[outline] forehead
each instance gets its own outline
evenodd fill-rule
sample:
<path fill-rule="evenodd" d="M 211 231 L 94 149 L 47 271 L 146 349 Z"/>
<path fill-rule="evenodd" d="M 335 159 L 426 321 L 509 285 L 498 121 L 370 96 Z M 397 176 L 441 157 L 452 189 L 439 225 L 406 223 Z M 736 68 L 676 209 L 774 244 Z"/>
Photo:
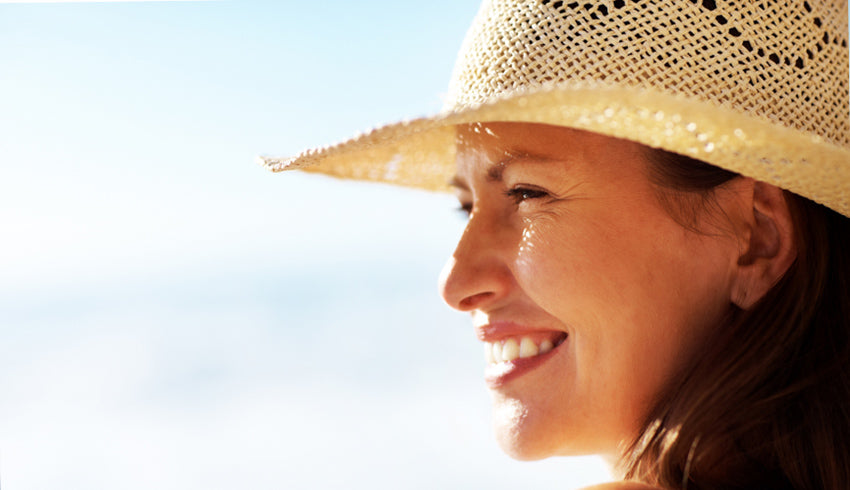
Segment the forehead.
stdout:
<path fill-rule="evenodd" d="M 463 125 L 457 126 L 455 143 L 458 153 L 473 152 L 504 153 L 508 152 L 521 153 L 531 153 L 533 149 L 539 152 L 558 153 L 561 148 L 559 142 L 575 133 L 582 132 L 573 129 L 549 125 L 517 122 L 489 122 Z"/>
<path fill-rule="evenodd" d="M 571 128 L 542 124 L 515 122 L 486 122 L 458 126 L 456 130 L 456 160 L 458 176 L 462 178 L 471 173 L 498 173 L 501 168 L 514 161 L 559 162 L 561 167 L 590 167 L 601 172 L 617 162 L 643 160 L 642 145 L 628 141 Z"/>

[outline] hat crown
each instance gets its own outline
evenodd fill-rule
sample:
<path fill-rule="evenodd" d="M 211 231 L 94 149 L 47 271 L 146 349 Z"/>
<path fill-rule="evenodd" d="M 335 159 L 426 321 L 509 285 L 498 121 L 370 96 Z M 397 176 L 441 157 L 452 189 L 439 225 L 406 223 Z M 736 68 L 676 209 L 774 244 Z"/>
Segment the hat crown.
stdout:
<path fill-rule="evenodd" d="M 484 2 L 463 44 L 450 85 L 446 107 L 449 111 L 477 105 L 512 93 L 549 85 L 599 83 L 653 90 L 693 98 L 820 137 L 839 146 L 850 147 L 850 108 L 848 104 L 848 21 L 846 0 L 766 0 L 759 2 L 733 2 L 721 0 L 613 0 L 576 2 L 544 0 L 493 0 Z"/>

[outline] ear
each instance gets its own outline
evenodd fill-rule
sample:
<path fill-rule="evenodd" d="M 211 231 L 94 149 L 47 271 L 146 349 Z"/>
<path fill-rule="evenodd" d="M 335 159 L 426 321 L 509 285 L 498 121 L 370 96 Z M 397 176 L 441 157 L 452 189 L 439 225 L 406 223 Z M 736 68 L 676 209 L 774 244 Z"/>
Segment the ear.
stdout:
<path fill-rule="evenodd" d="M 797 256 L 797 247 L 794 240 L 793 223 L 789 207 L 782 190 L 775 186 L 751 179 L 744 200 L 744 211 L 739 235 L 740 247 L 736 273 L 732 287 L 732 302 L 743 309 L 748 309 L 764 296 L 783 276 Z"/>

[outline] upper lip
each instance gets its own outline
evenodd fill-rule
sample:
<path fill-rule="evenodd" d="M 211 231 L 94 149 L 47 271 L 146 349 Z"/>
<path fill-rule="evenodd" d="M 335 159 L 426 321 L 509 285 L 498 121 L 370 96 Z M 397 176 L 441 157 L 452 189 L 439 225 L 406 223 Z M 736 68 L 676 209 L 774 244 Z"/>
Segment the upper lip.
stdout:
<path fill-rule="evenodd" d="M 476 336 L 482 341 L 487 342 L 495 342 L 510 337 L 517 337 L 534 333 L 551 332 L 563 332 L 563 330 L 552 328 L 544 328 L 527 326 L 511 321 L 492 321 L 485 324 L 479 325 L 475 327 Z"/>

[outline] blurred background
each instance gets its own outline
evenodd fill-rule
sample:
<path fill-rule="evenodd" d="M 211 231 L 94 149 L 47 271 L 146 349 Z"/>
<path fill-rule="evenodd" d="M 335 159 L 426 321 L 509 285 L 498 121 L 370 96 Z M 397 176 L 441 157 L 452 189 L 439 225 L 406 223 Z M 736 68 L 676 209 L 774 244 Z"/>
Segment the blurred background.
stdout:
<path fill-rule="evenodd" d="M 298 174 L 269 174 L 254 162 L 256 154 L 289 155 L 306 147 L 338 141 L 377 124 L 439 111 L 458 47 L 478 6 L 478 0 L 386 1 L 231 1 L 208 2 L 30 3 L 0 1 L 0 482 L 4 489 L 291 489 L 574 488 L 606 479 L 605 467 L 595 458 L 557 459 L 531 463 L 514 462 L 500 452 L 490 434 L 489 398 L 482 380 L 483 354 L 465 315 L 451 311 L 438 296 L 437 277 L 465 223 L 452 197 Z"/>

